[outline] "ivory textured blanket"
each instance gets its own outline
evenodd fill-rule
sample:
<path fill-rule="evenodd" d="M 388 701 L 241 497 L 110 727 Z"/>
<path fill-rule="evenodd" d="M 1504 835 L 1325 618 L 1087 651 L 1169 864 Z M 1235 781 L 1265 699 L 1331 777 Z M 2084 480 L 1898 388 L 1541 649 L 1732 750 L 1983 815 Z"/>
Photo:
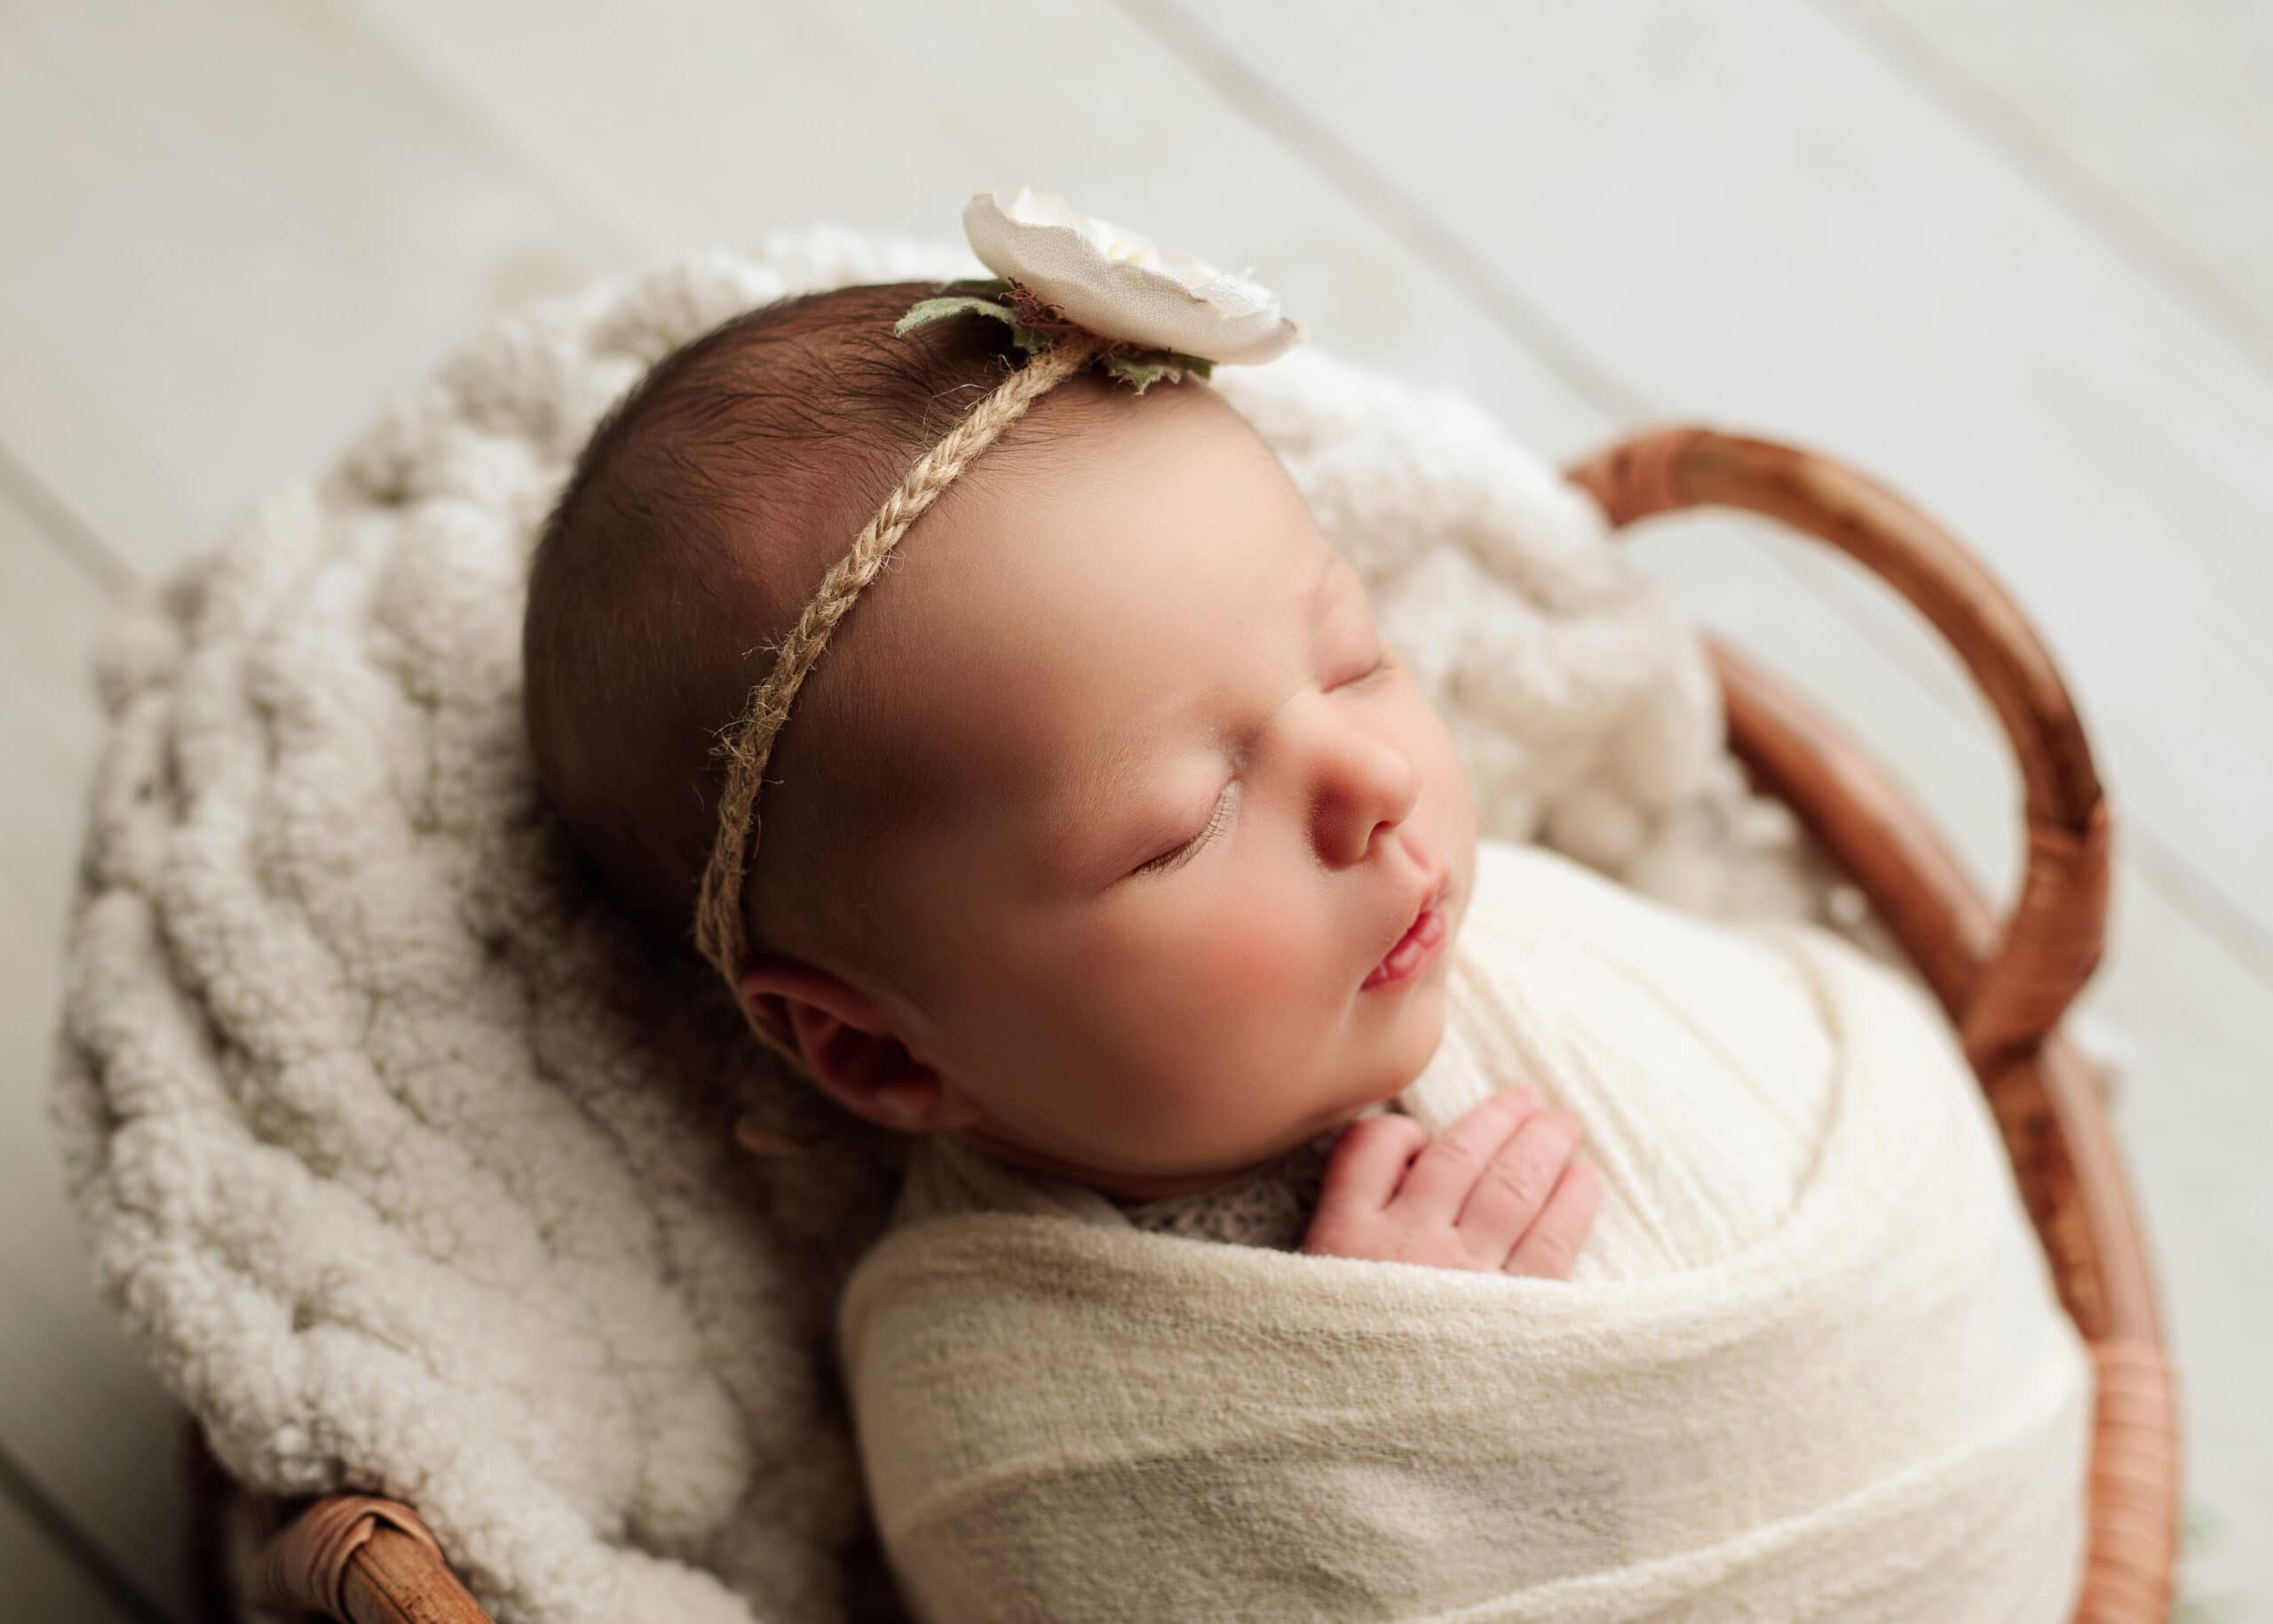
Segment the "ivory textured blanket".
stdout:
<path fill-rule="evenodd" d="M 1453 964 L 1445 1047 L 1397 1105 L 1437 1131 L 1493 1089 L 1528 1081 L 1583 1115 L 1606 1193 L 1580 1274 L 1565 1283 L 1278 1252 L 1136 1232 L 1099 1195 L 943 1147 L 918 1154 L 892 1230 L 855 1270 L 840 1309 L 839 1335 L 876 1523 L 910 1603 L 925 1619 L 1868 1620 L 2063 1620 L 2080 1578 L 2090 1403 L 2088 1358 L 2055 1299 L 1989 1116 L 1943 1018 L 1913 986 L 1833 937 L 1805 925 L 1723 926 L 1671 912 L 1548 852 L 1486 841 Z"/>

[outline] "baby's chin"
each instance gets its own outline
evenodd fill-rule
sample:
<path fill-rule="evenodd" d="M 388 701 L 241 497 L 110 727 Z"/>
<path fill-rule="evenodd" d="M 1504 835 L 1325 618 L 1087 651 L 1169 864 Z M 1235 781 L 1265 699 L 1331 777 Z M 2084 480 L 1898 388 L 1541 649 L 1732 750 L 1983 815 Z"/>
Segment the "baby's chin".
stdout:
<path fill-rule="evenodd" d="M 1393 1058 L 1386 1072 L 1361 1089 L 1358 1098 L 1330 1121 L 1337 1127 L 1390 1104 L 1423 1076 L 1442 1048 L 1446 1020 L 1445 967 L 1451 945 L 1448 941 L 1445 952 L 1423 972 L 1430 984 L 1415 987 L 1400 1014 L 1394 1036 L 1397 1048 L 1406 1051 Z"/>
<path fill-rule="evenodd" d="M 1395 1109 L 1395 1102 L 1403 1090 L 1399 1089 L 1384 1095 L 1381 1098 L 1346 1111 L 1328 1120 L 1322 1130 L 1337 1130 L 1357 1121 L 1371 1116 L 1383 1114 Z"/>

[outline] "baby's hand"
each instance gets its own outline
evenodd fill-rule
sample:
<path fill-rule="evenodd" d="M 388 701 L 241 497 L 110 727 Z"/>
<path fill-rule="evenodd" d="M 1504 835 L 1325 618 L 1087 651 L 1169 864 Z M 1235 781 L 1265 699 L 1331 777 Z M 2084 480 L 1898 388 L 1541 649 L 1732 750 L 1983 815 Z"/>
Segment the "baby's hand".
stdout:
<path fill-rule="evenodd" d="M 1496 1093 L 1456 1121 L 1434 1142 L 1412 1117 L 1387 1113 L 1350 1122 L 1331 1149 L 1319 1199 L 1302 1249 L 1306 1254 L 1412 1263 L 1468 1271 L 1566 1279 L 1598 1211 L 1600 1185 L 1594 1168 L 1572 1158 L 1584 1130 L 1572 1113 L 1546 1109 L 1532 1091 L 1517 1087 Z"/>

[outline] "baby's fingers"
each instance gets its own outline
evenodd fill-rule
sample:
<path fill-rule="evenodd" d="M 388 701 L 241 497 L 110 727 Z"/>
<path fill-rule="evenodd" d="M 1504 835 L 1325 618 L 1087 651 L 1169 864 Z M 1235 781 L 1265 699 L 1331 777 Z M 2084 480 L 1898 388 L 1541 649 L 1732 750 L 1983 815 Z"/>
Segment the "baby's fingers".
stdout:
<path fill-rule="evenodd" d="M 1329 1222 L 1376 1217 L 1397 1193 L 1411 1162 L 1430 1144 L 1429 1134 L 1415 1119 L 1400 1113 L 1386 1113 L 1348 1123 L 1331 1149 L 1322 1176 L 1318 1216 Z"/>
<path fill-rule="evenodd" d="M 1480 1172 L 1460 1210 L 1456 1226 L 1473 1252 L 1480 1256 L 1486 1267 L 1496 1266 L 1541 1216 L 1581 1137 L 1582 1128 L 1574 1113 L 1560 1108 L 1540 1110 L 1524 1119 Z"/>
<path fill-rule="evenodd" d="M 1502 1267 L 1502 1272 L 1566 1280 L 1597 1213 L 1600 1199 L 1599 1177 L 1592 1165 L 1573 1160 L 1569 1161 L 1540 1215 L 1517 1243 Z"/>
<path fill-rule="evenodd" d="M 1463 1208 L 1481 1180 L 1491 1178 L 1493 1162 L 1520 1131 L 1540 1116 L 1544 1110 L 1535 1092 L 1517 1086 L 1493 1093 L 1445 1129 L 1415 1161 L 1398 1194 L 1398 1204 L 1408 1221 L 1445 1231 L 1462 1226 Z M 1504 1240 L 1510 1243 L 1522 1226 L 1509 1228 Z M 1538 1193 L 1543 1199 L 1548 1185 L 1542 1184 Z"/>

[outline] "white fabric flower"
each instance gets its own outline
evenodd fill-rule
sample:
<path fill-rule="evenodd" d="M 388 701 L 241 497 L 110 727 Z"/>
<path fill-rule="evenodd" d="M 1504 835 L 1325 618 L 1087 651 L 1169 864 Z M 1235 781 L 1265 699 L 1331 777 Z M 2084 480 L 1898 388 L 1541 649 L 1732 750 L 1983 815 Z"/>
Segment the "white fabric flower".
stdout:
<path fill-rule="evenodd" d="M 1215 362 L 1253 365 L 1278 357 L 1305 336 L 1300 321 L 1280 315 L 1279 296 L 1266 287 L 1182 253 L 1157 249 L 1149 239 L 1070 208 L 1064 197 L 1024 187 L 1005 205 L 998 193 L 977 193 L 962 214 L 967 237 L 978 257 L 999 276 L 1016 281 L 1063 310 L 1067 320 L 1111 338 Z"/>

